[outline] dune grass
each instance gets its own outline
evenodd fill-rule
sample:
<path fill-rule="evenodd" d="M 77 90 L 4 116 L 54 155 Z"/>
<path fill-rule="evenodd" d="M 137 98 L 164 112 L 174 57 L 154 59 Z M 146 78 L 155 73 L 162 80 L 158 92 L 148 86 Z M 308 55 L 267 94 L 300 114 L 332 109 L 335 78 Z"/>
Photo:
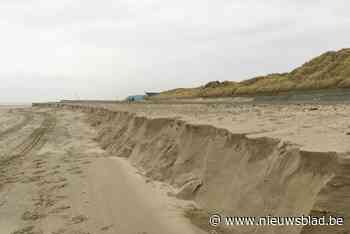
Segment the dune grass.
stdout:
<path fill-rule="evenodd" d="M 225 97 L 245 95 L 252 96 L 262 94 L 273 94 L 277 95 L 284 92 L 299 90 L 314 90 L 340 88 L 350 88 L 350 49 L 343 49 L 336 52 L 327 52 L 317 57 L 288 73 L 277 74 L 273 74 L 257 77 L 247 80 L 241 82 L 225 81 L 224 82 L 214 81 L 200 87 L 194 88 L 183 88 L 166 91 L 161 93 L 157 98 L 187 98 L 210 97 Z"/>

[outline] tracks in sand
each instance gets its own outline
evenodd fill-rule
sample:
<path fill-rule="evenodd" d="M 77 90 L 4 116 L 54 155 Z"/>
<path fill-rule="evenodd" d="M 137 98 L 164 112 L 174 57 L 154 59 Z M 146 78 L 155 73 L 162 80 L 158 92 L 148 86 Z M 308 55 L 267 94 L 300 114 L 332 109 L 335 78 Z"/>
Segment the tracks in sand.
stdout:
<path fill-rule="evenodd" d="M 42 146 L 45 142 L 44 140 L 43 142 L 43 136 L 54 128 L 56 121 L 54 117 L 47 113 L 39 113 L 44 116 L 44 120 L 39 128 L 35 129 L 29 137 L 23 142 L 19 145 L 15 151 L 15 155 L 23 156 L 27 154 L 32 150 L 35 148 L 38 148 Z"/>
<path fill-rule="evenodd" d="M 21 129 L 29 123 L 33 118 L 33 114 L 30 112 L 22 111 L 24 112 L 20 112 L 21 114 L 24 118 L 23 120 L 7 129 L 1 132 L 0 133 L 0 140 L 4 139 L 5 138 L 10 134 L 20 130 Z"/>
<path fill-rule="evenodd" d="M 32 151 L 36 149 L 36 150 L 43 146 L 45 142 L 44 136 L 53 129 L 56 123 L 56 119 L 51 115 L 47 113 L 39 113 L 41 112 L 35 114 L 43 115 L 44 119 L 39 128 L 35 129 L 25 140 L 9 151 L 5 157 L 0 160 L 0 175 L 2 175 L 4 179 L 0 180 L 0 189 L 2 184 L 5 184 L 7 179 L 6 173 L 10 168 L 7 167 L 12 166 L 16 166 L 16 160 L 21 159 Z M 29 122 L 31 118 L 33 118 L 34 113 L 28 113 L 28 116 L 33 116 L 28 118 L 28 119 L 17 125 L 8 130 L 5 135 L 17 131 L 26 124 L 25 122 Z M 5 183 L 4 182 L 5 179 Z"/>

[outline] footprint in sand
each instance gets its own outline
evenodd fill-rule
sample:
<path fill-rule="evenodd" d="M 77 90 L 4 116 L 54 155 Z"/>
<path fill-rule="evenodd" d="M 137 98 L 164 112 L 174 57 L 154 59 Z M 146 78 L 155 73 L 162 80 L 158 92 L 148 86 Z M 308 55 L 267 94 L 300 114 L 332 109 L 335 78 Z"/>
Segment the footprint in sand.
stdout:
<path fill-rule="evenodd" d="M 11 184 L 16 183 L 20 181 L 19 177 L 14 177 L 16 176 L 12 177 L 9 177 L 3 180 L 5 181 L 2 183 L 7 184 Z"/>
<path fill-rule="evenodd" d="M 84 215 L 77 215 L 79 216 L 72 217 L 71 222 L 73 224 L 77 224 L 87 221 L 88 217 Z"/>
<path fill-rule="evenodd" d="M 36 159 L 31 162 L 35 163 L 39 163 L 44 161 L 41 159 Z"/>
<path fill-rule="evenodd" d="M 46 162 L 44 161 L 39 161 L 41 162 L 36 162 L 33 167 L 34 168 L 38 168 L 39 169 L 43 167 L 45 163 L 46 165 Z"/>
<path fill-rule="evenodd" d="M 69 196 L 62 195 L 58 195 L 57 197 L 56 195 L 56 200 L 60 201 L 61 200 L 67 199 L 68 197 Z"/>
<path fill-rule="evenodd" d="M 56 184 L 64 182 L 68 181 L 67 180 L 67 179 L 63 177 L 58 177 L 54 178 L 50 180 L 46 180 L 41 183 L 43 184 Z"/>
<path fill-rule="evenodd" d="M 55 205 L 57 201 L 57 200 L 52 199 L 51 196 L 52 195 L 47 195 L 41 194 L 38 199 L 34 199 L 32 200 L 36 203 L 34 205 L 37 207 L 51 207 Z"/>
<path fill-rule="evenodd" d="M 68 183 L 63 183 L 61 184 L 55 185 L 49 188 L 49 189 L 46 191 L 50 193 L 55 192 L 59 190 L 63 189 L 68 186 Z"/>
<path fill-rule="evenodd" d="M 34 170 L 33 175 L 38 175 L 42 174 L 46 172 L 46 170 L 37 170 L 39 171 L 35 171 Z"/>
<path fill-rule="evenodd" d="M 21 229 L 15 231 L 10 234 L 35 234 L 39 233 L 37 232 L 32 231 L 34 230 L 34 226 L 29 226 L 25 227 Z"/>
<path fill-rule="evenodd" d="M 109 226 L 105 226 L 100 229 L 102 231 L 106 231 L 110 230 L 113 226 L 114 225 L 107 225 Z"/>
<path fill-rule="evenodd" d="M 21 219 L 25 221 L 33 221 L 47 217 L 46 216 L 46 215 L 38 213 L 39 212 L 32 211 L 34 212 L 30 211 L 27 211 L 22 215 Z"/>
<path fill-rule="evenodd" d="M 66 210 L 71 208 L 71 206 L 65 205 L 61 205 L 63 206 L 58 206 L 60 207 L 55 208 L 48 213 L 52 214 L 58 214 Z"/>
<path fill-rule="evenodd" d="M 50 176 L 51 175 L 55 175 L 60 173 L 60 171 L 56 170 L 53 171 L 48 174 L 46 174 Z"/>

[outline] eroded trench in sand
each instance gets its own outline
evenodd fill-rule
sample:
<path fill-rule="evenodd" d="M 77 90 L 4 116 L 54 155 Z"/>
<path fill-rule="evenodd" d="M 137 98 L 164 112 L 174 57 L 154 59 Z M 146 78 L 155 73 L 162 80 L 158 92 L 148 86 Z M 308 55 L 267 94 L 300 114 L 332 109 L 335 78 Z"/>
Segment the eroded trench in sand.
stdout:
<path fill-rule="evenodd" d="M 350 161 L 347 154 L 332 152 L 325 153 L 317 152 L 309 152 L 298 149 L 295 145 L 270 138 L 249 138 L 242 134 L 234 134 L 224 129 L 220 129 L 207 125 L 192 125 L 180 120 L 162 118 L 150 119 L 126 112 L 116 112 L 101 108 L 83 106 L 59 105 L 58 107 L 87 113 L 89 121 L 99 132 L 97 140 L 104 149 L 117 156 L 127 158 L 137 167 L 145 171 L 146 175 L 152 179 L 169 183 L 179 190 L 174 196 L 183 199 L 194 200 L 204 213 L 219 212 L 226 215 L 235 216 L 249 216 L 262 217 L 267 215 L 286 216 L 315 215 L 314 216 L 328 215 L 343 217 L 346 225 L 328 227 L 320 226 L 305 227 L 299 226 L 265 227 L 255 233 L 348 233 L 350 226 L 346 221 L 350 216 L 350 190 L 348 181 L 350 177 Z M 194 223 L 200 225 L 204 223 L 192 216 Z M 244 227 L 244 231 L 253 232 L 256 228 Z"/>

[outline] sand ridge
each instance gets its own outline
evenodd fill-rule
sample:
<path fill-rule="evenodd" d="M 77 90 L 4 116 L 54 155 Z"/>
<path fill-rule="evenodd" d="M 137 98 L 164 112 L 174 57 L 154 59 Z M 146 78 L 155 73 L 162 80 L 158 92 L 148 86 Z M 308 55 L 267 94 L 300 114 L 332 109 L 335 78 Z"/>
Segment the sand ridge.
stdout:
<path fill-rule="evenodd" d="M 199 125 L 210 125 L 219 128 L 226 129 L 235 134 L 244 134 L 252 138 L 265 136 L 272 138 L 280 139 L 296 144 L 302 149 L 311 151 L 334 152 L 350 152 L 350 125 L 348 124 L 350 120 L 350 106 L 345 104 L 254 104 L 224 103 L 198 104 L 171 104 L 163 103 L 159 104 L 145 103 L 124 104 L 82 103 L 75 103 L 79 105 L 106 108 L 113 111 L 121 111 L 134 113 L 138 116 L 143 116 L 149 118 L 169 118 L 182 120 L 188 123 Z"/>
<path fill-rule="evenodd" d="M 270 117 L 295 113 L 281 110 L 295 110 L 298 115 L 314 119 L 313 113 L 320 111 L 322 120 L 328 121 L 330 106 L 239 106 L 212 106 L 205 112 L 206 106 L 149 106 L 127 105 L 123 110 L 116 106 L 101 106 L 61 104 L 54 103 L 32 108 L 33 119 L 24 126 L 11 131 L 0 144 L 8 145 L 10 149 L 19 149 L 19 153 L 11 150 L 5 152 L 1 165 L 0 196 L 0 226 L 3 232 L 17 234 L 66 233 L 70 234 L 83 233 L 172 233 L 203 233 L 214 229 L 208 225 L 208 213 L 219 212 L 225 215 L 256 216 L 276 215 L 283 216 L 299 216 L 303 214 L 340 216 L 349 219 L 350 191 L 348 185 L 350 158 L 347 152 L 317 151 L 306 150 L 295 142 L 291 143 L 277 137 L 259 136 L 260 132 L 246 133 L 233 133 L 229 128 L 221 128 L 208 122 L 207 116 L 223 117 L 227 112 L 236 110 L 237 118 L 241 114 L 274 122 Z M 304 228 L 300 226 L 282 227 L 234 227 L 230 229 L 216 229 L 217 233 L 289 233 L 293 234 L 344 233 L 350 230 L 347 222 L 345 226 Z M 346 111 L 346 107 L 337 106 L 337 116 Z M 201 111 L 198 116 L 190 115 L 197 110 Z M 206 120 L 196 122 L 195 118 Z"/>
<path fill-rule="evenodd" d="M 188 233 L 199 234 L 204 233 L 182 216 L 183 210 L 181 206 L 186 204 L 175 199 L 171 199 L 166 195 L 167 189 L 148 182 L 127 162 L 117 160 L 101 148 L 95 140 L 96 132 L 85 120 L 85 114 L 65 110 L 43 109 L 37 110 L 29 109 L 27 111 L 33 115 L 33 119 L 25 126 L 9 133 L 8 138 L 12 138 L 23 133 L 23 137 L 17 137 L 17 141 L 12 142 L 11 151 L 7 151 L 0 163 L 0 233 L 27 234 L 33 234 L 52 233 L 56 234 L 121 233 L 155 233 Z"/>
<path fill-rule="evenodd" d="M 208 224 L 208 214 L 214 211 L 229 215 L 262 217 L 272 214 L 278 216 L 324 215 L 339 216 L 346 220 L 350 218 L 348 200 L 350 192 L 347 186 L 347 181 L 349 177 L 350 156 L 346 153 L 311 151 L 305 150 L 296 144 L 290 143 L 277 138 L 247 136 L 247 134 L 235 133 L 223 128 L 218 128 L 212 125 L 196 124 L 177 118 L 154 117 L 155 109 L 151 118 L 139 115 L 134 112 L 118 111 L 108 108 L 94 107 L 83 105 L 62 105 L 67 109 L 87 113 L 91 124 L 99 133 L 96 139 L 104 149 L 116 156 L 127 158 L 137 167 L 143 169 L 151 180 L 165 181 L 179 189 L 174 195 L 183 199 L 195 200 L 200 208 L 195 216 L 188 215 L 194 223 L 207 230 L 211 230 Z M 348 231 L 349 227 L 347 223 L 343 226 L 315 227 L 289 226 L 273 227 L 269 226 L 257 228 L 252 226 L 236 227 L 227 231 L 218 230 L 219 233 L 340 233 Z M 319 109 L 308 109 L 313 112 Z"/>

